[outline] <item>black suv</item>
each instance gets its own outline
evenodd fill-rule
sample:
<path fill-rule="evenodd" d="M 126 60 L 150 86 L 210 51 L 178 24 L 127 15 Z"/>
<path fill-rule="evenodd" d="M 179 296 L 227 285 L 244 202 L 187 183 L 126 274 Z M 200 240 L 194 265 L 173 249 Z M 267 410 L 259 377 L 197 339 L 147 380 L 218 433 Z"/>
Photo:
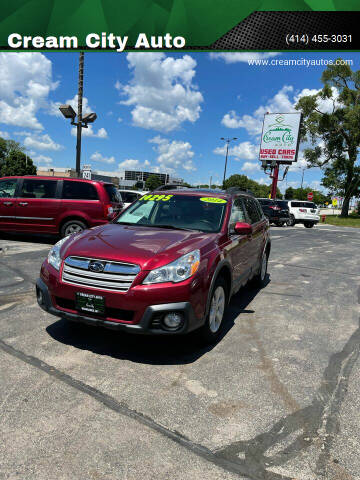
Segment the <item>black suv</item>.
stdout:
<path fill-rule="evenodd" d="M 259 203 L 260 203 L 264 213 L 267 218 L 268 218 L 269 222 L 278 226 L 282 226 L 289 223 L 290 218 L 289 213 L 288 201 L 282 200 L 277 200 L 262 198 L 258 198 Z"/>

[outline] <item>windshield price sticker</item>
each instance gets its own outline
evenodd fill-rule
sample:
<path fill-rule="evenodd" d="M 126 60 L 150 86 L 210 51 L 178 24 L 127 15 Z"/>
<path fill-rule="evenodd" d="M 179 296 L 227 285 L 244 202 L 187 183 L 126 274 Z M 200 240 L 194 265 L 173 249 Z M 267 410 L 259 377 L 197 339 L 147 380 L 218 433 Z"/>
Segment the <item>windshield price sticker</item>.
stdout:
<path fill-rule="evenodd" d="M 208 203 L 213 203 L 222 204 L 227 203 L 227 201 L 223 199 L 214 197 L 202 197 L 201 196 L 200 201 Z"/>
<path fill-rule="evenodd" d="M 145 201 L 166 201 L 170 200 L 173 196 L 174 195 L 159 195 L 153 194 L 155 195 L 149 194 L 147 195 L 145 195 L 138 200 Z"/>

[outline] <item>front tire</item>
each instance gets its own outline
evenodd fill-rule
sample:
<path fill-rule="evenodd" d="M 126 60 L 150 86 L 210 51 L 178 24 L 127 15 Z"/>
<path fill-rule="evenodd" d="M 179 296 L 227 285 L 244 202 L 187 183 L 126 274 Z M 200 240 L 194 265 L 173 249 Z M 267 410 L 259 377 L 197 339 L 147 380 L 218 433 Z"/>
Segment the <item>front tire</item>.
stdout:
<path fill-rule="evenodd" d="M 204 325 L 199 331 L 201 339 L 204 343 L 214 343 L 220 335 L 224 325 L 224 315 L 228 298 L 228 290 L 227 285 L 224 279 L 220 276 L 215 282 L 211 295 L 209 311 Z"/>
<path fill-rule="evenodd" d="M 67 236 L 75 233 L 79 233 L 86 229 L 87 227 L 85 223 L 79 220 L 74 219 L 66 222 L 62 225 L 60 232 L 61 237 L 63 238 Z"/>
<path fill-rule="evenodd" d="M 304 222 L 305 229 L 306 228 L 312 228 L 314 227 L 314 223 L 312 222 Z"/>

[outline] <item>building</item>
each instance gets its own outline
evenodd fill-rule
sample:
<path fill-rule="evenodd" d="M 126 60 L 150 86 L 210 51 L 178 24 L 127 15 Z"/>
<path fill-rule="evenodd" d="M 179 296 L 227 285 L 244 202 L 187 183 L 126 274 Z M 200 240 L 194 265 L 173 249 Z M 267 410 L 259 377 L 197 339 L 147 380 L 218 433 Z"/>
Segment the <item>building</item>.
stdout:
<path fill-rule="evenodd" d="M 111 172 L 92 170 L 91 173 L 91 178 L 94 180 L 98 180 L 106 182 L 110 182 L 119 187 L 127 189 L 133 189 L 138 182 L 142 183 L 141 188 L 145 188 L 145 183 L 149 176 L 154 175 L 158 177 L 161 180 L 162 184 L 172 183 L 183 184 L 184 182 L 182 178 L 175 178 L 166 173 L 160 173 L 140 171 L 131 170 L 127 170 L 120 172 L 115 177 Z M 52 168 L 38 167 L 37 171 L 37 175 L 63 177 L 76 178 L 76 172 L 74 168 L 68 168 L 54 167 Z"/>
<path fill-rule="evenodd" d="M 54 168 L 37 167 L 37 175 L 42 176 L 66 177 L 71 178 L 76 178 L 76 169 L 72 168 L 52 167 Z"/>

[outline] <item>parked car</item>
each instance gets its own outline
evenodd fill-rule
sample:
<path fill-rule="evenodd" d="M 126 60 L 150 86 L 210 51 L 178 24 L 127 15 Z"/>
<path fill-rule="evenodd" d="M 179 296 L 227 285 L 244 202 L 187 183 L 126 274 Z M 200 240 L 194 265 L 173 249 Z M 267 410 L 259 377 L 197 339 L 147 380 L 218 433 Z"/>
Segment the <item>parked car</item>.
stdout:
<path fill-rule="evenodd" d="M 288 203 L 290 215 L 289 225 L 293 226 L 298 223 L 302 223 L 307 228 L 311 228 L 320 221 L 319 210 L 314 203 L 309 201 L 289 200 Z"/>
<path fill-rule="evenodd" d="M 0 231 L 10 231 L 55 234 L 59 234 L 63 237 L 76 233 L 88 228 L 104 224 L 116 216 L 123 206 L 115 186 L 111 183 L 79 179 L 38 176 L 0 177 Z"/>
<path fill-rule="evenodd" d="M 213 341 L 219 336 L 224 326 L 224 313 L 231 296 L 251 279 L 260 286 L 265 284 L 268 259 L 270 251 L 269 225 L 256 198 L 244 193 L 232 194 L 189 189 L 153 192 L 144 196 L 121 213 L 113 222 L 63 239 L 54 246 L 42 266 L 36 286 L 38 302 L 41 308 L 54 315 L 73 321 L 137 333 L 156 334 L 183 334 L 198 329 L 205 341 Z"/>
<path fill-rule="evenodd" d="M 123 201 L 124 208 L 126 208 L 132 203 L 148 192 L 144 191 L 118 189 L 118 191 L 121 197 L 122 203 Z"/>
<path fill-rule="evenodd" d="M 289 209 L 287 203 L 287 201 L 270 199 L 266 198 L 257 198 L 260 204 L 266 217 L 268 218 L 269 222 L 281 227 L 289 222 Z"/>

